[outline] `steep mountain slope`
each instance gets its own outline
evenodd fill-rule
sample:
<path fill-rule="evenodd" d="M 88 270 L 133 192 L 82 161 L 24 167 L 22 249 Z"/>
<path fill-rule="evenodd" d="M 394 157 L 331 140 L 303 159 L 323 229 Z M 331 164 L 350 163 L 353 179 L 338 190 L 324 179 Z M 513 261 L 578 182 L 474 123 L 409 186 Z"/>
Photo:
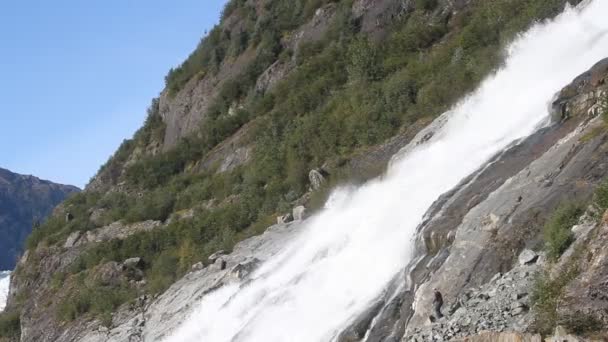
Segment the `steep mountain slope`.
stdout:
<path fill-rule="evenodd" d="M 14 267 L 18 256 L 23 250 L 24 241 L 31 231 L 34 222 L 40 223 L 51 213 L 52 209 L 69 195 L 78 191 L 77 187 L 56 184 L 30 176 L 19 175 L 4 169 L 0 169 L 0 270 L 9 270 Z"/>
<path fill-rule="evenodd" d="M 8 312 L 0 317 L 0 337 L 21 336 L 21 341 L 61 341 L 152 340 L 163 336 L 189 313 L 192 301 L 236 279 L 246 280 L 249 272 L 276 250 L 301 223 L 303 206 L 310 211 L 318 210 L 335 184 L 359 182 L 382 173 L 391 156 L 409 143 L 420 130 L 475 87 L 503 61 L 502 47 L 535 21 L 557 15 L 570 0 L 435 1 L 367 0 L 322 1 L 234 0 L 227 5 L 220 23 L 181 66 L 167 74 L 167 88 L 152 102 L 145 126 L 130 140 L 126 141 L 87 187 L 86 191 L 68 200 L 42 228 L 34 232 L 28 240 L 28 250 L 19 263 L 11 283 Z M 403 327 L 413 314 L 410 308 L 414 293 L 398 293 L 382 299 L 344 335 L 343 341 L 360 340 L 374 319 L 371 336 L 379 341 L 404 334 Z M 537 157 L 514 149 L 508 155 L 514 156 L 512 167 L 487 177 L 481 192 L 493 190 Z M 566 120 L 545 136 L 536 134 L 529 143 L 543 153 L 546 147 L 578 126 L 581 114 L 575 120 Z M 420 255 L 431 263 L 438 248 L 447 248 L 448 231 L 441 231 L 421 239 L 432 242 L 432 255 Z M 450 227 L 482 199 L 473 191 L 453 209 L 456 213 Z M 492 263 L 484 272 L 490 273 L 507 264 L 522 246 L 518 245 L 497 264 Z M 415 284 L 428 280 L 429 269 L 414 270 Z M 413 141 L 412 146 L 429 140 L 434 134 L 426 130 Z M 228 258 L 207 258 L 219 250 L 234 251 Z M 551 202 L 538 220 L 546 216 L 555 203 Z M 73 214 L 73 221 L 65 222 L 65 212 Z M 266 230 L 278 218 L 279 224 Z"/>
<path fill-rule="evenodd" d="M 579 333 L 598 332 L 606 323 L 602 311 L 608 303 L 597 295 L 607 291 L 601 279 L 608 259 L 601 246 L 605 243 L 606 221 L 598 214 L 608 208 L 608 170 L 604 165 L 608 151 L 606 124 L 599 115 L 607 94 L 608 62 L 603 61 L 562 91 L 554 106 L 556 119 L 563 119 L 531 136 L 497 157 L 488 167 L 439 200 L 429 214 L 432 219 L 420 227 L 417 238 L 419 257 L 396 280 L 378 300 L 338 337 L 338 341 L 379 341 L 411 341 L 450 340 L 484 331 L 542 331 L 546 319 L 553 325 L 560 323 Z M 141 298 L 135 303 L 123 307 L 113 315 L 111 328 L 97 322 L 85 320 L 63 332 L 59 341 L 159 341 L 167 337 L 194 312 L 205 309 L 211 313 L 213 326 L 222 324 L 218 304 L 210 301 L 196 309 L 201 299 L 212 293 L 233 297 L 235 288 L 243 290 L 265 275 L 252 273 L 263 262 L 276 260 L 281 249 L 311 221 L 307 219 L 273 225 L 264 234 L 241 241 L 229 255 L 220 253 L 213 257 L 214 263 L 204 268 L 201 263 L 157 298 Z M 561 256 L 551 260 L 542 250 L 542 227 L 546 217 L 559 217 L 554 213 L 559 204 L 574 199 L 590 205 L 585 215 L 575 214 L 576 218 L 565 221 L 568 231 L 574 223 L 573 238 Z M 555 285 L 567 300 L 552 308 L 555 316 L 542 305 L 530 308 L 543 289 L 543 282 L 536 282 L 544 269 L 555 274 Z M 428 288 L 438 286 L 445 293 L 448 318 L 432 325 L 411 316 L 427 317 Z M 513 333 L 497 334 L 482 333 L 475 341 L 496 341 L 500 338 L 527 338 L 532 341 L 539 336 Z M 414 139 L 411 146 L 425 144 L 426 129 Z M 582 311 L 583 322 L 571 320 L 572 312 Z M 575 273 L 564 272 L 572 263 L 581 264 Z M 195 315 L 191 327 L 197 328 L 204 324 Z M 457 273 L 475 273 L 475 276 L 453 276 Z M 405 279 L 409 279 L 410 289 L 401 287 Z M 590 254 L 586 259 L 577 251 L 582 249 Z M 442 209 L 448 214 L 443 216 L 432 215 Z M 173 338 L 185 342 L 185 334 Z M 561 280 L 561 274 L 569 275 L 568 281 Z M 477 248 L 471 250 L 472 238 Z M 480 261 L 468 262 L 469 257 Z M 412 300 L 420 306 L 411 306 Z"/>

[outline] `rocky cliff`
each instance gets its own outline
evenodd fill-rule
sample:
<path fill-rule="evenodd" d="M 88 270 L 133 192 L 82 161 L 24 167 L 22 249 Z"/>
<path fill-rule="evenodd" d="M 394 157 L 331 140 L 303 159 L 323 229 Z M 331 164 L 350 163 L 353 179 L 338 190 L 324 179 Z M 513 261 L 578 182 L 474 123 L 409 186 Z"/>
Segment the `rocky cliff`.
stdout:
<path fill-rule="evenodd" d="M 384 296 L 339 336 L 339 341 L 542 341 L 541 335 L 534 333 L 545 318 L 538 302 L 538 279 L 546 274 L 554 281 L 576 264 L 577 272 L 561 286 L 554 324 L 561 324 L 567 327 L 558 329 L 547 341 L 581 341 L 585 339 L 567 333 L 594 333 L 598 341 L 606 337 L 602 328 L 607 326 L 604 273 L 607 260 L 604 248 L 607 223 L 599 204 L 591 204 L 571 228 L 575 239 L 558 260 L 549 260 L 542 246 L 542 225 L 562 201 L 587 201 L 608 173 L 606 166 L 608 133 L 598 111 L 608 91 L 606 61 L 602 61 L 563 90 L 553 104 L 555 122 L 502 154 L 460 186 L 439 199 L 428 215 L 429 219 L 419 227 L 417 256 L 388 289 Z M 207 294 L 227 286 L 246 286 L 251 272 L 264 261 L 269 260 L 307 221 L 298 220 L 271 226 L 263 234 L 240 242 L 231 253 L 220 252 L 212 256 L 210 265 L 196 264 L 189 273 L 156 298 L 141 297 L 136 303 L 121 308 L 113 317 L 109 328 L 96 321 L 84 321 L 55 337 L 59 341 L 157 341 L 166 336 L 196 308 L 192 306 Z M 447 317 L 433 323 L 428 322 L 430 289 L 437 287 L 442 291 L 446 299 L 444 311 Z M 423 143 L 429 132 L 425 129 L 410 144 Z M 71 243 L 64 257 L 77 247 Z M 116 269 L 125 269 L 127 260 Z"/>
<path fill-rule="evenodd" d="M 56 184 L 30 176 L 19 175 L 4 169 L 0 169 L 0 270 L 11 270 L 15 265 L 18 257 L 24 249 L 24 241 L 31 231 L 32 227 L 35 222 L 41 223 L 50 214 L 54 207 L 60 203 L 70 194 L 79 191 L 76 187 Z"/>
<path fill-rule="evenodd" d="M 195 309 L 192 305 L 209 293 L 231 286 L 245 287 L 255 267 L 270 259 L 306 222 L 306 211 L 317 209 L 335 184 L 378 176 L 396 153 L 427 142 L 445 121 L 437 116 L 480 83 L 501 61 L 500 47 L 536 20 L 556 15 L 567 1 L 476 1 L 315 1 L 241 0 L 228 3 L 221 22 L 182 65 L 169 73 L 165 90 L 152 102 L 145 125 L 132 139 L 125 142 L 82 193 L 58 208 L 53 218 L 32 236 L 30 249 L 23 255 L 12 278 L 7 314 L 0 316 L 0 337 L 24 341 L 157 341 L 168 334 Z M 559 93 L 553 103 L 554 123 L 513 146 L 436 202 L 417 231 L 415 259 L 372 305 L 336 338 L 340 341 L 450 340 L 480 334 L 475 341 L 540 337 L 522 334 L 540 331 L 533 298 L 536 274 L 543 274 L 567 259 L 548 262 L 542 248 L 541 227 L 565 198 L 588 202 L 608 171 L 605 167 L 607 130 L 601 118 L 607 68 L 604 60 Z M 576 260 L 581 269 L 594 269 L 593 274 L 581 273 L 564 285 L 562 311 L 582 311 L 606 325 L 602 301 L 591 302 L 588 298 L 602 298 L 602 255 L 597 244 L 590 257 Z M 436 286 L 444 293 L 449 317 L 432 325 L 428 322 L 430 290 Z M 601 234 L 603 223 L 588 218 L 595 211 L 591 207 L 573 246 L 589 243 L 588 234 Z"/>

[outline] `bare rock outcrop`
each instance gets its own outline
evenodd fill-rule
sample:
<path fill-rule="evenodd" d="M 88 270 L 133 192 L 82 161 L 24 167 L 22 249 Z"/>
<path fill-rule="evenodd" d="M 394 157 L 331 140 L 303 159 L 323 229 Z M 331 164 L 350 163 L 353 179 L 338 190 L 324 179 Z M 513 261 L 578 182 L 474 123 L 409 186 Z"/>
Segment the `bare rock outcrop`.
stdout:
<path fill-rule="evenodd" d="M 150 220 L 148 221 L 139 222 L 131 224 L 125 224 L 119 221 L 100 228 L 82 233 L 78 231 L 69 235 L 64 245 L 65 248 L 69 248 L 94 243 L 98 243 L 115 239 L 124 239 L 136 233 L 148 231 L 155 229 L 161 226 L 163 222 Z"/>
<path fill-rule="evenodd" d="M 253 146 L 247 143 L 247 142 L 255 123 L 253 122 L 242 127 L 233 135 L 218 145 L 206 155 L 204 159 L 200 161 L 196 167 L 197 171 L 208 171 L 213 170 L 218 173 L 230 171 L 239 166 L 247 163 L 252 158 Z"/>
<path fill-rule="evenodd" d="M 312 190 L 317 190 L 322 187 L 322 185 L 326 182 L 326 178 L 327 174 L 323 169 L 314 169 L 309 172 L 309 180 Z"/>

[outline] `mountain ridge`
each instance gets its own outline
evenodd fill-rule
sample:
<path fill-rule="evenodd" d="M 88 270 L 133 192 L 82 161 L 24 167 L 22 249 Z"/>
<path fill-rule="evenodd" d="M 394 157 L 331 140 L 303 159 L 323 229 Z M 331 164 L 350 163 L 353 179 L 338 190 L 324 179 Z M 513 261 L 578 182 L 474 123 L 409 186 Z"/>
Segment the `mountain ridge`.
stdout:
<path fill-rule="evenodd" d="M 51 213 L 53 208 L 60 203 L 70 194 L 80 191 L 76 186 L 58 184 L 30 175 L 21 175 L 0 167 L 0 269 L 12 270 L 18 256 L 23 250 L 23 244 L 26 238 L 30 233 L 34 223 L 40 224 Z"/>

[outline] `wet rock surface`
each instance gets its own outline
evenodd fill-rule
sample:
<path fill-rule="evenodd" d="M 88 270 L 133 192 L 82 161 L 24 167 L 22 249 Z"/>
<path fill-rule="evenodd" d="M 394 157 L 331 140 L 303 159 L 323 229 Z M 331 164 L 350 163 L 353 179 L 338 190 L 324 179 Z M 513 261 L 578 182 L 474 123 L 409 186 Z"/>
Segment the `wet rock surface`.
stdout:
<path fill-rule="evenodd" d="M 496 273 L 507 273 L 519 263 L 520 252 L 526 249 L 538 249 L 541 245 L 540 234 L 545 218 L 564 200 L 584 200 L 589 198 L 596 185 L 608 175 L 608 167 L 604 161 L 608 159 L 607 137 L 605 130 L 597 130 L 603 124 L 592 109 L 597 106 L 606 87 L 603 83 L 596 87 L 577 86 L 580 79 L 573 81 L 575 91 L 569 93 L 567 97 L 560 95 L 568 109 L 568 117 L 538 132 L 501 153 L 485 167 L 465 180 L 453 190 L 440 197 L 426 215 L 427 220 L 418 227 L 415 256 L 412 261 L 387 289 L 379 300 L 387 302 L 368 326 L 366 341 L 394 341 L 429 324 L 429 317 L 432 313 L 432 287 L 443 289 L 444 298 L 457 298 L 488 283 Z M 441 127 L 445 121 L 440 118 L 419 133 L 412 142 L 421 144 L 433 139 L 433 132 Z M 524 313 L 527 308 L 520 306 L 509 311 Z M 524 254 L 521 259 L 525 266 L 532 259 Z M 406 147 L 396 158 L 408 151 Z"/>

